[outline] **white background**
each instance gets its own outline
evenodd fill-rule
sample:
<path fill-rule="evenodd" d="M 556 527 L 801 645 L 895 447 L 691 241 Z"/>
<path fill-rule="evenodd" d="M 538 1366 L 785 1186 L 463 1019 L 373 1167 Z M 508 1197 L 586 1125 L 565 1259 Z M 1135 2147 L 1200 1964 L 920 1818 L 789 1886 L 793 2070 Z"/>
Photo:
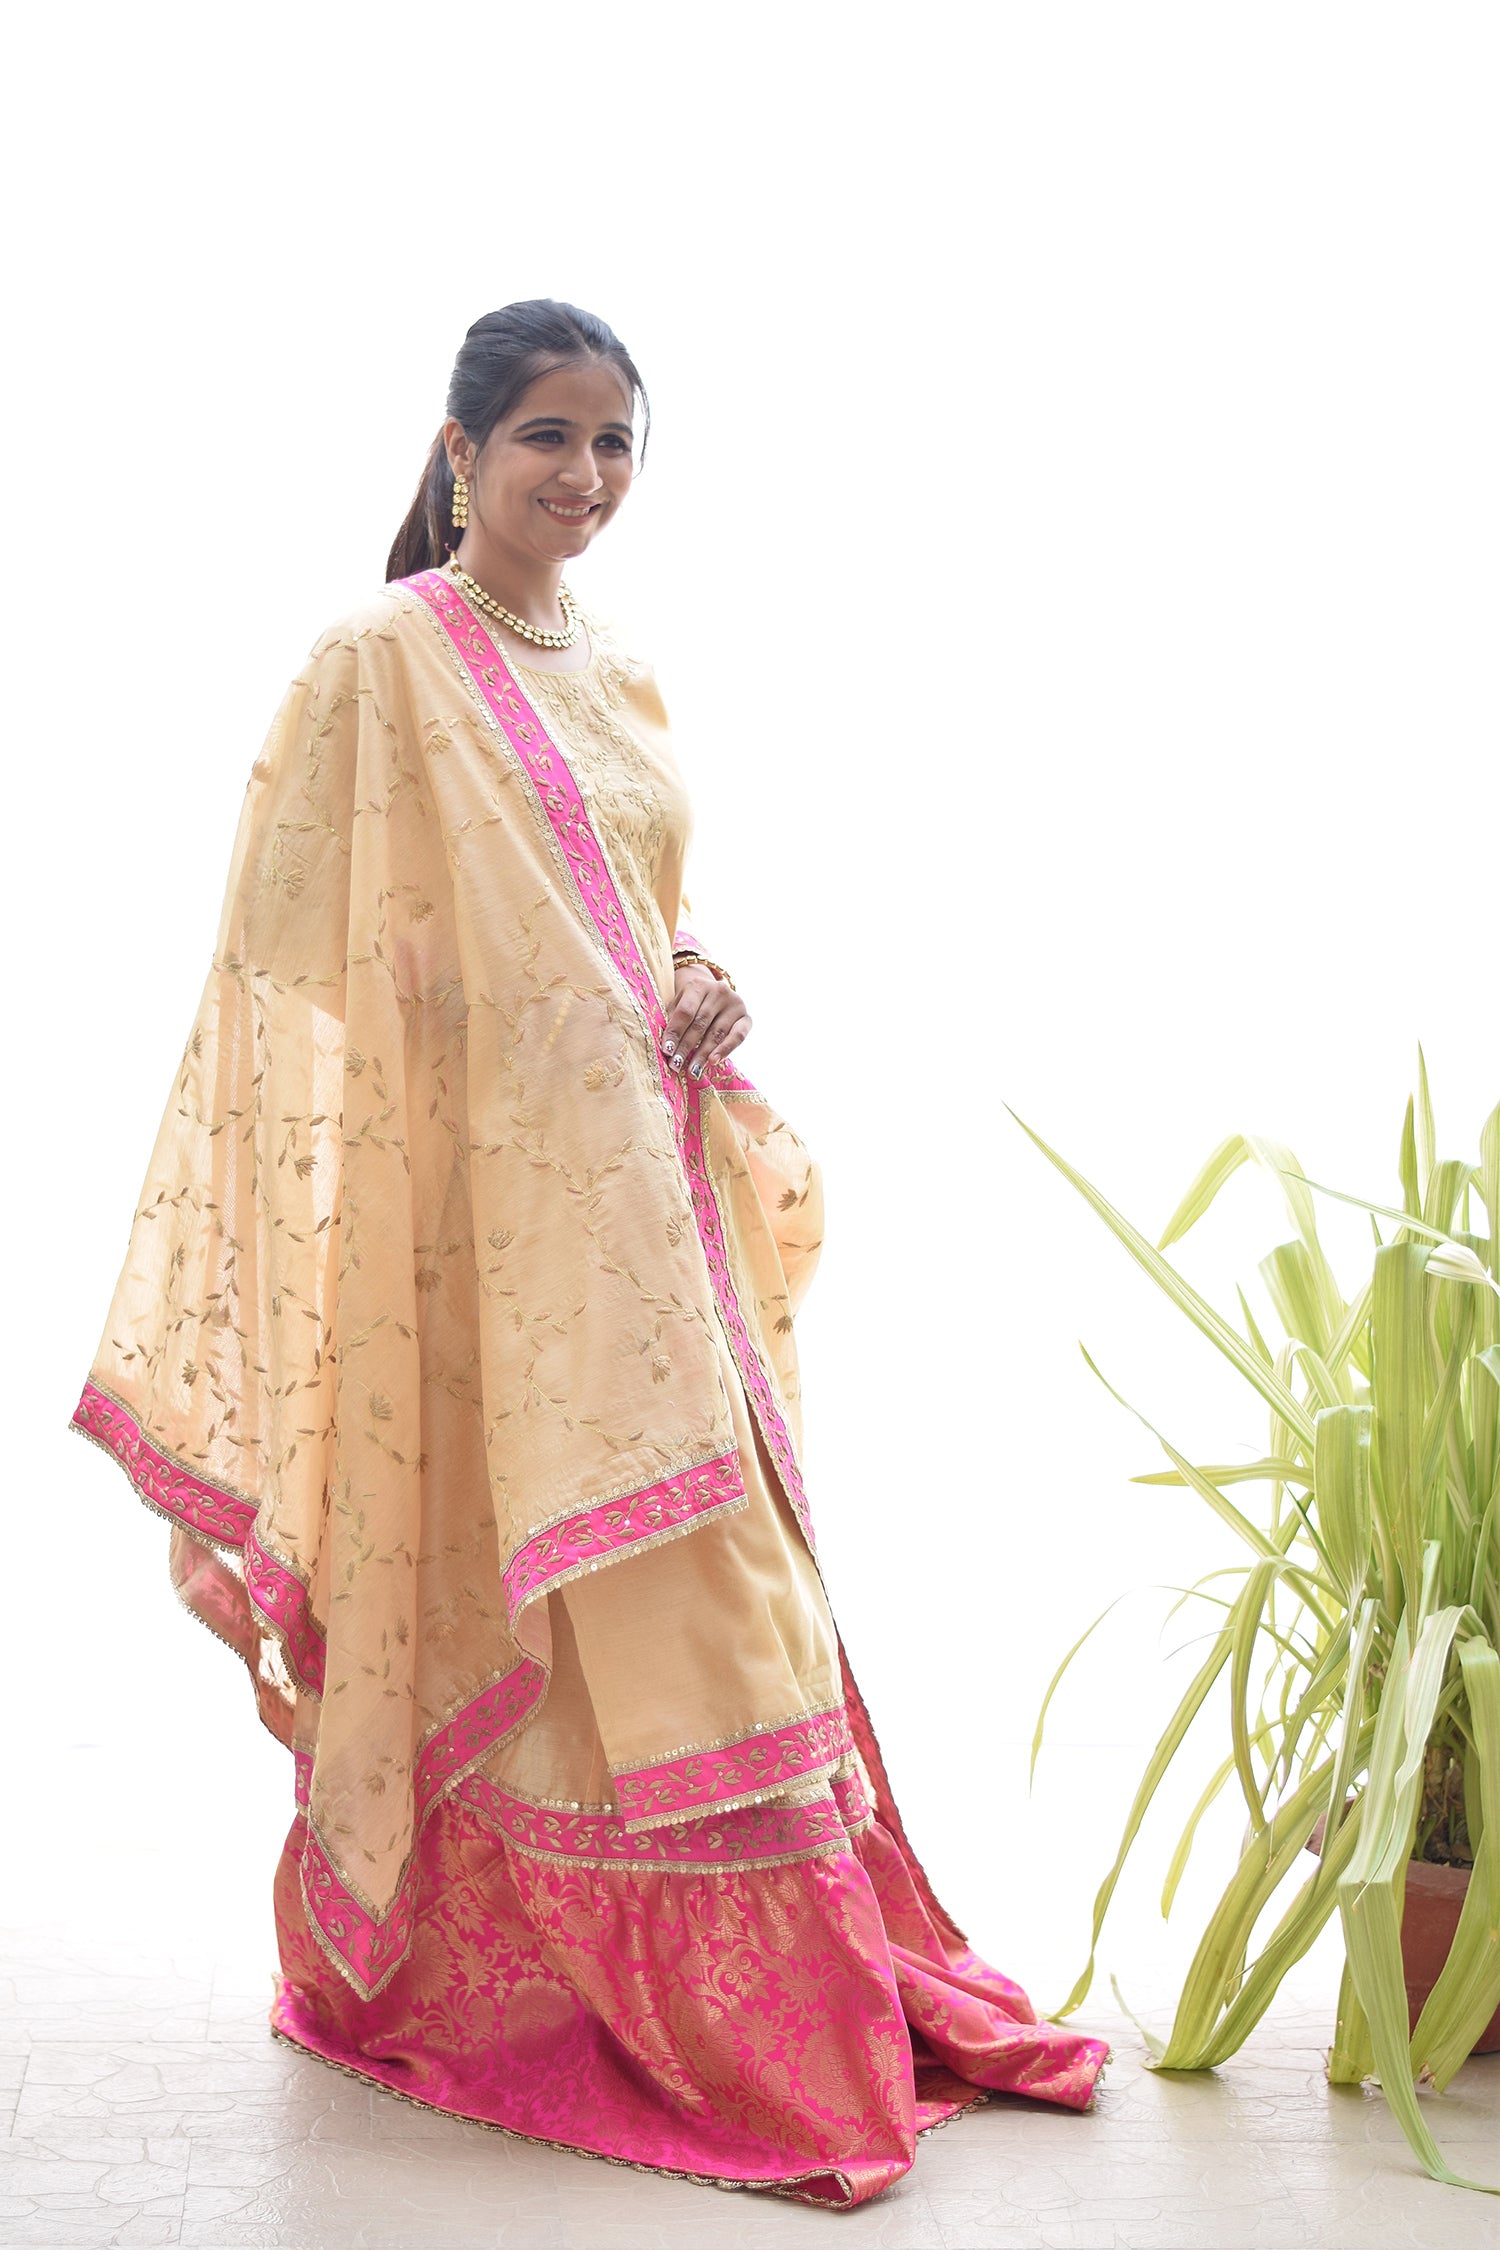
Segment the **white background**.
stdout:
<path fill-rule="evenodd" d="M 6 532 L 10 1310 L 6 1662 L 15 1668 L 10 1917 L 270 1958 L 269 1873 L 290 1802 L 284 1757 L 254 1725 L 243 1677 L 170 1598 L 163 1531 L 64 1426 L 94 1351 L 157 1121 L 208 960 L 240 794 L 272 709 L 315 635 L 380 581 L 468 321 L 507 299 L 550 293 L 598 310 L 636 352 L 657 411 L 647 469 L 623 517 L 575 581 L 655 658 L 697 809 L 694 916 L 756 1012 L 746 1064 L 825 1162 L 829 1247 L 804 1320 L 810 1477 L 833 1593 L 921 1851 L 972 1934 L 1054 2006 L 1082 1957 L 1085 1905 L 1184 1661 L 1150 1591 L 1234 1558 L 1196 1502 L 1128 1482 L 1161 1457 L 1082 1366 L 1080 1336 L 1126 1395 L 1202 1459 L 1260 1451 L 1264 1418 L 1019 1133 L 1010 1103 L 1154 1233 L 1210 1146 L 1236 1127 L 1282 1136 L 1316 1177 L 1386 1200 L 1419 1037 L 1432 1067 L 1444 1150 L 1468 1155 L 1496 1093 L 1495 618 L 1500 497 L 1496 16 L 1487 6 L 1177 5 L 518 7 L 332 7 L 34 9 L 10 39 Z M 1245 1175 L 1180 1256 L 1222 1304 L 1285 1230 L 1271 1185 Z M 1159 2011 L 1192 1925 L 1162 1937 L 1151 1911 L 1158 1829 L 1103 1953 L 1132 1999 Z M 1097 1609 L 1134 1588 L 1054 1707 L 1054 1746 L 1028 1799 L 1023 1751 L 1049 1670 Z M 1234 1808 L 1210 1833 L 1197 1904 L 1228 1871 Z M 1352 1276 L 1367 1240 L 1345 1214 L 1329 1224 Z"/>

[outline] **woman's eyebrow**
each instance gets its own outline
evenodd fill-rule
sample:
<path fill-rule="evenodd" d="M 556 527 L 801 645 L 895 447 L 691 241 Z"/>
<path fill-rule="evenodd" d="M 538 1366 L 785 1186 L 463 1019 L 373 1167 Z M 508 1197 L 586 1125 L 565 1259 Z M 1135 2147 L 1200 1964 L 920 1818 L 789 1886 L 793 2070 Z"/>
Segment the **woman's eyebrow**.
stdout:
<path fill-rule="evenodd" d="M 541 426 L 554 426 L 569 429 L 576 428 L 577 424 L 567 418 L 555 416 L 542 416 L 533 418 L 517 427 L 517 435 Z M 599 426 L 603 429 L 619 431 L 627 435 L 633 435 L 632 425 L 628 422 L 616 421 Z"/>

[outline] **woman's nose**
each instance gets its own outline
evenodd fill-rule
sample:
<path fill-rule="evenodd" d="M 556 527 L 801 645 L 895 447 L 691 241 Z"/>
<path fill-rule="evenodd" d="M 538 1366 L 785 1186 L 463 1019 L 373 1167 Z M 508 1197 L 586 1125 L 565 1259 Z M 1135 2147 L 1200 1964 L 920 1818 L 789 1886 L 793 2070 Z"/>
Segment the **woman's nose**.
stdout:
<path fill-rule="evenodd" d="M 598 489 L 603 481 L 596 461 L 591 450 L 585 450 L 574 456 L 559 473 L 560 479 L 582 495 L 586 495 Z"/>

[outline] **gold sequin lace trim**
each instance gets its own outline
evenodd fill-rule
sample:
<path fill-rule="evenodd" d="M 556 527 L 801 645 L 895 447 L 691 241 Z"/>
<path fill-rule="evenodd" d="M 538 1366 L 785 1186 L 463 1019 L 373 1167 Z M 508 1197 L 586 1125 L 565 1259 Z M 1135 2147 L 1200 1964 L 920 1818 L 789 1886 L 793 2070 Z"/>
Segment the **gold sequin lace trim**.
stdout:
<path fill-rule="evenodd" d="M 800 1864 L 814 1858 L 832 1855 L 847 1848 L 847 1838 L 831 1838 L 788 1853 L 768 1857 L 756 1854 L 741 1860 L 672 1861 L 585 1857 L 572 1852 L 554 1851 L 523 1842 L 502 1829 L 497 1829 L 507 1847 L 532 1860 L 586 1870 L 648 1875 L 719 1876 L 743 1877 L 767 1869 Z M 706 1808 L 709 1818 L 721 1808 Z"/>
<path fill-rule="evenodd" d="M 743 1743 L 747 1744 L 803 1722 L 844 1708 L 844 1697 L 838 1696 L 821 1704 L 800 1709 L 787 1716 L 771 1720 L 754 1722 L 748 1730 L 743 1727 L 717 1738 L 680 1745 L 628 1765 L 612 1764 L 607 1768 L 612 1778 L 648 1771 L 682 1757 L 701 1754 Z M 847 1760 L 848 1754 L 842 1753 L 840 1759 L 831 1762 L 834 1767 Z M 795 1781 L 780 1786 L 794 1786 L 806 1777 L 798 1776 Z M 705 1810 L 723 1810 L 722 1805 Z M 689 1813 L 678 1817 L 695 1817 Z"/>
<path fill-rule="evenodd" d="M 274 2024 L 270 2026 L 272 2038 L 356 2080 L 373 2086 L 398 2100 L 512 2138 L 627 2169 L 709 2185 L 728 2191 L 760 2191 L 825 2208 L 840 2208 L 824 2197 L 796 2194 L 797 2185 L 816 2179 L 834 2180 L 843 2192 L 845 2209 L 854 2201 L 850 2178 L 833 2163 L 787 2176 L 780 2182 L 735 2179 L 616 2156 L 538 2134 L 530 2134 L 387 2086 L 381 2079 L 354 2066 L 329 2058 Z M 975 2099 L 981 2103 L 990 2097 L 982 2090 Z"/>
<path fill-rule="evenodd" d="M 835 1759 L 805 1770 L 791 1782 L 770 1785 L 706 1803 L 678 1807 L 671 1811 L 634 1818 L 621 1817 L 626 1833 L 637 1834 L 699 1818 L 712 1818 L 756 1805 L 794 1804 L 800 1801 L 786 1796 L 788 1788 L 800 1788 L 810 1781 L 821 1780 L 830 1783 L 841 1760 Z"/>

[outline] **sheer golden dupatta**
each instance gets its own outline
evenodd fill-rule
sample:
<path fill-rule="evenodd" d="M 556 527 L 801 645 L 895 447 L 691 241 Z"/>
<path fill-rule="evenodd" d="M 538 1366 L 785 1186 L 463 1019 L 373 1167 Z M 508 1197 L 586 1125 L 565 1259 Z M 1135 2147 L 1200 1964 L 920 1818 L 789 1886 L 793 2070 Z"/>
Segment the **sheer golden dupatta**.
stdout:
<path fill-rule="evenodd" d="M 321 642 L 287 698 L 247 792 L 214 963 L 160 1133 L 98 1357 L 75 1419 L 173 1522 L 174 1575 L 185 1600 L 251 1663 L 263 1715 L 295 1748 L 309 1823 L 301 1874 L 311 1921 L 355 1989 L 377 1990 L 407 1945 L 414 1838 L 431 1806 L 538 1718 L 553 1665 L 553 1597 L 621 1564 L 649 1646 L 656 1552 L 746 1512 L 745 1449 L 807 1524 L 794 1438 L 795 1365 L 788 1313 L 818 1236 L 816 1175 L 795 1137 L 732 1071 L 709 1091 L 676 1078 L 660 1054 L 662 1003 L 569 770 L 451 584 L 437 575 L 396 587 Z M 608 1802 L 641 1832 L 698 1811 L 791 1792 L 848 1767 L 851 1743 L 838 1679 L 789 1684 L 781 1708 L 699 1713 L 686 1695 L 661 1755 L 609 1778 Z M 627 1720 L 633 1682 L 620 1672 L 603 1683 Z"/>

